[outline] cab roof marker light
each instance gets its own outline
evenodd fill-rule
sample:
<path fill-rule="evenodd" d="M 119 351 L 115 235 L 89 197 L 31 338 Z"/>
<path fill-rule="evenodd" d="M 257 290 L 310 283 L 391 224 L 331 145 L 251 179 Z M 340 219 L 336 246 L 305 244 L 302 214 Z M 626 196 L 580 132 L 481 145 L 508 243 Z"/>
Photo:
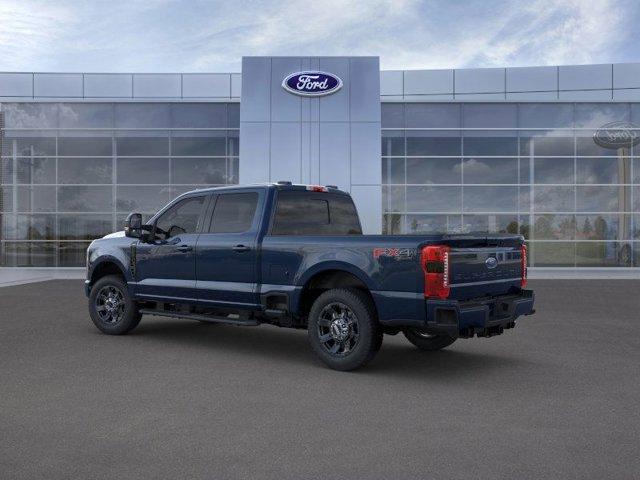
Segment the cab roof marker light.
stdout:
<path fill-rule="evenodd" d="M 324 186 L 316 185 L 307 185 L 306 188 L 306 190 L 316 192 L 328 192 L 328 188 Z"/>

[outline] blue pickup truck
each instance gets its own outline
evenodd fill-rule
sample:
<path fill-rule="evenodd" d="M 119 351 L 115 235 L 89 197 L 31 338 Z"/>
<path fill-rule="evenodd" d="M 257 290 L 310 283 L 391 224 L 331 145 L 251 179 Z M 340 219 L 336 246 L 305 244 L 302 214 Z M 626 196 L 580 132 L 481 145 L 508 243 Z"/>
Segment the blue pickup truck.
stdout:
<path fill-rule="evenodd" d="M 533 313 L 534 294 L 526 288 L 526 248 L 521 235 L 363 235 L 356 209 L 350 195 L 332 186 L 292 185 L 289 181 L 259 186 L 239 186 L 204 189 L 182 194 L 143 224 L 142 215 L 134 212 L 127 217 L 124 230 L 94 241 L 87 250 L 87 275 L 85 285 L 91 319 L 101 332 L 116 335 L 127 333 L 137 326 L 143 314 L 177 317 L 207 322 L 254 326 L 264 323 L 307 330 L 311 347 L 325 364 L 337 370 L 353 370 L 369 362 L 381 347 L 383 335 L 403 333 L 409 341 L 422 350 L 439 350 L 462 338 L 494 336 L 514 326 L 517 317 Z"/>

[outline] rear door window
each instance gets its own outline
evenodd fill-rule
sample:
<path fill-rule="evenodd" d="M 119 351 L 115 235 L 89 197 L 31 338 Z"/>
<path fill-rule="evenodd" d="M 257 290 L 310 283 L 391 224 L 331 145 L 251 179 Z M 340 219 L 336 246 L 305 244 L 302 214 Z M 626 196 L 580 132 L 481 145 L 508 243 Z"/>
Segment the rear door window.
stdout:
<path fill-rule="evenodd" d="M 218 195 L 214 210 L 211 224 L 209 230 L 210 233 L 241 233 L 250 230 L 255 216 L 258 200 L 258 194 L 254 192 L 248 192 L 246 193 L 227 193 Z"/>
<path fill-rule="evenodd" d="M 280 191 L 278 195 L 276 211 L 271 234 L 276 235 L 337 235 L 358 234 L 362 233 L 356 210 L 350 197 L 343 195 L 320 193 L 288 191 Z"/>

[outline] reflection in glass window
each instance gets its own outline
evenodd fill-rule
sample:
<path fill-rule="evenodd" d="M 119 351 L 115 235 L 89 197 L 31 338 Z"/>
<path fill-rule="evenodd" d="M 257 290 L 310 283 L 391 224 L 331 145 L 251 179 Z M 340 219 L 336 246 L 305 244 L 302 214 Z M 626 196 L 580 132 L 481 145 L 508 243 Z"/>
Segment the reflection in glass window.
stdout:
<path fill-rule="evenodd" d="M 518 158 L 486 158 L 480 157 L 478 158 L 466 158 L 462 161 L 464 184 L 518 184 Z"/>
<path fill-rule="evenodd" d="M 463 149 L 465 155 L 484 156 L 504 156 L 517 155 L 518 151 L 518 140 L 514 133 L 510 132 L 513 136 L 497 136 L 493 133 L 486 136 L 480 136 L 480 132 L 474 132 L 473 136 L 466 134 L 463 140 Z"/>
<path fill-rule="evenodd" d="M 461 106 L 458 104 L 433 104 L 405 103 L 406 128 L 460 128 L 460 116 Z"/>
<path fill-rule="evenodd" d="M 630 122 L 630 111 L 629 104 L 623 103 L 577 103 L 575 106 L 575 128 L 599 128 L 608 123 L 620 121 L 625 122 Z"/>
<path fill-rule="evenodd" d="M 93 137 L 85 136 L 87 137 L 60 137 L 58 140 L 58 155 L 65 156 L 112 156 L 112 141 L 111 137 L 101 137 L 97 136 Z"/>
<path fill-rule="evenodd" d="M 58 183 L 63 184 L 110 184 L 113 182 L 112 175 L 112 158 L 58 158 Z"/>
<path fill-rule="evenodd" d="M 18 156 L 26 156 L 24 157 L 56 155 L 56 138 L 49 132 L 42 132 L 42 136 L 23 136 L 18 137 L 8 136 L 2 140 L 2 151 L 3 155 L 10 156 L 14 154 Z M 21 136 L 26 132 L 20 132 Z"/>
<path fill-rule="evenodd" d="M 227 104 L 221 103 L 175 103 L 171 105 L 172 128 L 227 128 Z"/>
<path fill-rule="evenodd" d="M 55 186 L 17 186 L 17 211 L 26 213 L 31 212 L 51 212 L 55 211 L 56 204 L 55 197 Z"/>
<path fill-rule="evenodd" d="M 165 128 L 170 127 L 170 109 L 168 103 L 116 103 L 114 108 L 115 114 L 115 128 Z"/>
<path fill-rule="evenodd" d="M 490 187 L 478 186 L 464 186 L 464 212 L 517 212 L 518 204 L 518 187 L 488 186 Z"/>
<path fill-rule="evenodd" d="M 92 240 L 113 232 L 113 222 L 111 214 L 107 215 L 85 214 L 64 214 L 58 216 L 59 228 L 59 238 L 62 240 Z"/>
<path fill-rule="evenodd" d="M 228 183 L 226 161 L 224 158 L 172 158 L 172 169 L 173 183 L 178 184 L 210 184 L 223 185 Z"/>
<path fill-rule="evenodd" d="M 184 156 L 224 156 L 226 153 L 225 146 L 226 142 L 225 133 L 220 134 L 212 134 L 209 136 L 183 137 L 172 137 L 172 154 Z"/>
<path fill-rule="evenodd" d="M 582 212 L 596 212 L 631 211 L 631 200 L 629 188 L 624 186 L 577 186 L 576 199 L 577 211 Z"/>
<path fill-rule="evenodd" d="M 588 133 L 582 132 L 577 132 L 576 141 L 576 151 L 578 156 L 616 156 L 629 155 L 631 144 L 630 142 L 625 148 L 606 148 L 599 145 L 594 141 L 593 132 Z"/>
<path fill-rule="evenodd" d="M 134 158 L 117 157 L 117 184 L 169 184 L 169 158 Z"/>
<path fill-rule="evenodd" d="M 383 212 L 405 212 L 405 191 L 406 187 L 384 186 L 382 188 L 382 192 Z"/>
<path fill-rule="evenodd" d="M 466 128 L 513 128 L 517 127 L 517 105 L 511 104 L 492 104 L 479 103 L 475 104 L 464 104 L 464 121 L 463 126 Z"/>
<path fill-rule="evenodd" d="M 407 184 L 405 176 L 405 158 L 382 158 L 382 184 Z"/>
<path fill-rule="evenodd" d="M 4 239 L 27 240 L 55 240 L 55 215 L 49 214 L 43 214 L 41 215 L 17 215 L 15 218 L 15 229 Z"/>
<path fill-rule="evenodd" d="M 573 267 L 575 264 L 575 243 L 571 242 L 531 242 L 528 252 L 531 266 L 544 267 Z"/>
<path fill-rule="evenodd" d="M 534 239 L 539 240 L 574 240 L 576 231 L 576 219 L 574 215 L 559 215 L 547 214 L 545 215 L 534 215 L 533 224 L 534 222 Z"/>
<path fill-rule="evenodd" d="M 58 188 L 58 212 L 109 212 L 113 210 L 113 195 L 111 186 L 62 186 Z"/>
<path fill-rule="evenodd" d="M 575 211 L 575 187 L 565 186 L 534 186 L 534 202 L 533 209 L 537 212 L 571 212 Z"/>
<path fill-rule="evenodd" d="M 18 157 L 16 160 L 17 170 L 17 182 L 20 184 L 54 184 L 56 181 L 56 163 L 55 158 Z"/>
<path fill-rule="evenodd" d="M 227 126 L 230 128 L 240 128 L 240 103 L 227 103 L 228 115 L 228 119 Z"/>
<path fill-rule="evenodd" d="M 117 153 L 120 156 L 165 156 L 169 155 L 169 140 L 167 136 L 160 136 L 156 137 L 148 136 L 141 136 L 137 137 L 116 137 Z"/>
<path fill-rule="evenodd" d="M 13 242 L 3 243 L 3 257 L 0 259 L 3 266 L 12 267 L 54 267 L 56 263 L 56 243 L 52 242 L 18 243 Z M 85 248 L 85 256 L 86 254 L 86 246 Z"/>
<path fill-rule="evenodd" d="M 381 103 L 381 120 L 382 128 L 405 128 L 404 117 L 404 103 Z"/>
<path fill-rule="evenodd" d="M 462 229 L 464 233 L 498 233 L 519 234 L 517 215 L 473 215 L 465 214 L 463 217 Z"/>
<path fill-rule="evenodd" d="M 575 183 L 574 178 L 574 158 L 535 158 L 534 163 L 534 182 L 537 184 L 571 184 Z"/>
<path fill-rule="evenodd" d="M 383 214 L 382 234 L 399 234 L 404 233 L 403 215 L 397 214 Z"/>
<path fill-rule="evenodd" d="M 412 184 L 460 184 L 462 181 L 462 167 L 460 158 L 409 158 L 407 161 L 407 183 Z"/>
<path fill-rule="evenodd" d="M 419 215 L 411 214 L 406 216 L 407 233 L 414 234 L 422 233 L 425 234 L 432 234 L 461 233 L 462 229 L 461 217 L 459 214 L 455 215 Z"/>
<path fill-rule="evenodd" d="M 85 261 L 87 249 L 89 245 L 89 242 L 59 242 L 58 247 L 59 267 L 69 267 L 81 265 Z"/>
<path fill-rule="evenodd" d="M 459 156 L 461 153 L 461 138 L 451 132 L 415 131 L 407 131 L 406 135 L 407 155 L 412 156 Z"/>
<path fill-rule="evenodd" d="M 527 156 L 574 156 L 574 140 L 573 136 L 569 136 L 567 131 L 567 136 L 559 136 L 550 132 L 521 132 L 520 141 L 520 155 Z"/>
<path fill-rule="evenodd" d="M 111 128 L 113 125 L 113 104 L 109 103 L 61 103 L 59 106 L 59 127 L 64 128 Z"/>
<path fill-rule="evenodd" d="M 382 141 L 381 148 L 382 156 L 401 156 L 405 155 L 405 146 L 404 131 L 382 131 Z"/>
<path fill-rule="evenodd" d="M 608 242 L 576 242 L 576 265 L 580 267 L 631 267 L 631 250 L 632 246 L 628 243 Z"/>
<path fill-rule="evenodd" d="M 414 186 L 408 186 L 406 192 L 407 212 L 460 212 L 462 204 L 462 187 L 448 186 L 443 187 L 437 186 L 426 186 L 422 187 Z"/>
<path fill-rule="evenodd" d="M 631 168 L 630 159 L 626 157 L 619 158 L 607 157 L 602 158 L 578 158 L 576 162 L 577 183 L 594 183 L 598 184 L 617 183 L 628 183 L 631 175 L 630 168 Z"/>
<path fill-rule="evenodd" d="M 519 116 L 518 124 L 520 128 L 569 128 L 573 127 L 573 122 L 574 108 L 573 104 L 532 103 L 530 104 L 524 103 L 519 105 L 518 110 Z"/>
<path fill-rule="evenodd" d="M 153 186 L 117 186 L 116 210 L 119 212 L 124 212 L 128 213 L 132 212 L 149 213 L 153 213 L 158 211 L 171 201 L 171 188 L 167 186 L 163 187 Z"/>
<path fill-rule="evenodd" d="M 631 232 L 630 225 L 631 219 L 630 215 L 618 214 L 614 215 L 608 214 L 593 214 L 589 215 L 577 215 L 577 228 L 576 239 L 581 240 L 626 240 L 631 238 Z"/>
<path fill-rule="evenodd" d="M 57 128 L 58 105 L 50 103 L 2 103 L 2 111 L 5 118 L 5 128 Z"/>

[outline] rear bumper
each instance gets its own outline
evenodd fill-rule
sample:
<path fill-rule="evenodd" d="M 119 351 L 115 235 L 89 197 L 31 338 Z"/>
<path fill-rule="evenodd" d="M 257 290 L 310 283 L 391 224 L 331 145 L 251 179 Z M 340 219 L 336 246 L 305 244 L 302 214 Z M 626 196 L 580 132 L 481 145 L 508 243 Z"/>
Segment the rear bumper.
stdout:
<path fill-rule="evenodd" d="M 383 322 L 389 326 L 419 328 L 427 333 L 438 334 L 444 334 L 454 337 L 461 337 L 466 338 L 476 336 L 487 337 L 500 334 L 506 329 L 514 327 L 516 319 L 523 315 L 530 315 L 534 313 L 534 294 L 532 290 L 522 290 L 518 293 L 490 297 L 461 302 L 454 300 L 439 300 L 429 299 L 425 301 L 426 311 L 426 318 L 423 322 L 395 320 Z"/>

